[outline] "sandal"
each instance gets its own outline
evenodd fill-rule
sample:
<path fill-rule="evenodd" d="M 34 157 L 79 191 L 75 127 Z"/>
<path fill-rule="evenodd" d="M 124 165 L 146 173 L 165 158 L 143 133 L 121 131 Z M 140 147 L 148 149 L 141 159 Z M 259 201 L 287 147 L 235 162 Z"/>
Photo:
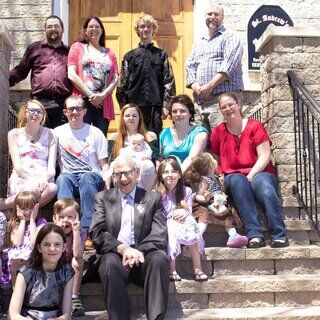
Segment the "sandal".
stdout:
<path fill-rule="evenodd" d="M 254 249 L 264 247 L 266 246 L 264 239 L 260 237 L 255 237 L 250 239 L 247 245 L 247 249 L 248 248 Z"/>
<path fill-rule="evenodd" d="M 195 273 L 194 276 L 194 280 L 198 282 L 201 282 L 208 281 L 208 277 L 205 273 L 201 272 L 197 272 L 199 273 Z"/>
<path fill-rule="evenodd" d="M 176 271 L 171 272 L 173 273 L 169 273 L 169 280 L 172 282 L 181 281 L 181 277 L 179 275 Z"/>

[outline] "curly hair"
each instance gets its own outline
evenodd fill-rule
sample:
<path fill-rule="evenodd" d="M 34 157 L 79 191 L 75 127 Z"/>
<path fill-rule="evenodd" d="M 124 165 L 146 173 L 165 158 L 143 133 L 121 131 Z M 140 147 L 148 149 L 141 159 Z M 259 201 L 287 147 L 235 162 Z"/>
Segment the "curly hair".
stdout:
<path fill-rule="evenodd" d="M 159 28 L 158 22 L 152 16 L 148 14 L 145 14 L 143 13 L 134 24 L 134 29 L 138 36 L 139 36 L 139 34 L 138 29 L 140 25 L 144 24 L 148 25 L 152 25 L 153 27 L 153 31 L 152 36 L 154 36 L 157 32 Z"/>
<path fill-rule="evenodd" d="M 210 170 L 213 166 L 217 169 L 217 162 L 210 153 L 204 152 L 193 158 L 191 164 L 190 169 L 189 180 L 191 184 L 192 188 L 198 190 L 200 182 L 201 182 L 203 176 L 205 176 L 209 175 Z"/>

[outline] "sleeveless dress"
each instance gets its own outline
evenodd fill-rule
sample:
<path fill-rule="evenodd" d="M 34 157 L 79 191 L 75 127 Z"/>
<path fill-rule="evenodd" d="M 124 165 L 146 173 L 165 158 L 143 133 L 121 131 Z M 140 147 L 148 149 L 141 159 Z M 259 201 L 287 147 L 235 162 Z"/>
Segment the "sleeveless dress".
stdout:
<path fill-rule="evenodd" d="M 189 208 L 190 213 L 183 222 L 179 222 L 173 219 L 170 213 L 178 208 L 175 203 L 175 196 L 171 194 L 165 196 L 163 202 L 164 210 L 164 214 L 167 219 L 168 237 L 168 245 L 167 250 L 168 256 L 170 261 L 174 260 L 181 252 L 181 245 L 191 245 L 197 243 L 198 250 L 200 254 L 204 254 L 204 241 L 200 231 L 197 223 L 191 214 L 192 210 L 192 190 L 186 186 L 185 191 L 185 196 L 184 200 L 187 204 Z M 183 250 L 183 255 L 189 256 L 188 250 Z"/>
<path fill-rule="evenodd" d="M 27 266 L 22 266 L 19 271 L 24 277 L 26 284 L 26 289 L 22 309 L 20 314 L 28 319 L 40 320 L 59 317 L 62 313 L 63 295 L 64 289 L 67 283 L 71 280 L 74 275 L 74 271 L 70 265 L 66 264 L 57 270 L 50 272 L 42 270 L 36 270 Z"/>
<path fill-rule="evenodd" d="M 19 259 L 28 260 L 31 252 L 33 250 L 34 246 L 35 245 L 31 242 L 30 235 L 30 224 L 28 221 L 26 224 L 22 244 L 18 247 L 12 246 L 8 248 L 8 254 L 9 264 L 12 259 Z M 44 218 L 38 218 L 40 219 L 36 219 L 36 227 L 44 226 L 47 222 Z"/>
<path fill-rule="evenodd" d="M 20 178 L 14 169 L 8 181 L 8 196 L 14 195 L 26 189 L 26 185 L 31 184 L 33 185 L 39 182 L 47 182 L 49 150 L 49 137 L 50 129 L 44 127 L 40 137 L 37 141 L 33 143 L 28 139 L 24 128 L 20 128 L 16 129 L 18 136 L 17 140 L 18 150 L 22 167 L 33 179 L 27 180 Z M 49 182 L 53 182 L 53 178 L 49 181 Z"/>

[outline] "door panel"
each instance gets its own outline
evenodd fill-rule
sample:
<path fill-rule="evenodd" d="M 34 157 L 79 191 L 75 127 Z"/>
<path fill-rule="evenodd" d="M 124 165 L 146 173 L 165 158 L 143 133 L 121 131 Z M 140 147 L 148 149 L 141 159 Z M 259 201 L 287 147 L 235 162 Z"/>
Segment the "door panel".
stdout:
<path fill-rule="evenodd" d="M 142 12 L 150 14 L 159 22 L 159 30 L 154 40 L 155 45 L 165 50 L 169 55 L 172 65 L 176 81 L 177 93 L 191 93 L 185 86 L 185 69 L 184 65 L 193 44 L 193 0 L 160 0 L 162 1 L 139 0 L 70 0 L 69 5 L 69 43 L 78 39 L 85 19 L 90 15 L 94 15 L 100 17 L 104 25 L 106 32 L 106 45 L 114 51 L 117 57 L 120 70 L 122 58 L 124 54 L 138 45 L 139 39 L 134 30 L 133 25 Z M 114 94 L 113 99 L 115 103 L 116 113 L 116 120 L 111 122 L 109 132 L 115 131 L 118 126 L 119 112 L 119 108 Z M 168 121 L 163 125 L 169 125 Z"/>

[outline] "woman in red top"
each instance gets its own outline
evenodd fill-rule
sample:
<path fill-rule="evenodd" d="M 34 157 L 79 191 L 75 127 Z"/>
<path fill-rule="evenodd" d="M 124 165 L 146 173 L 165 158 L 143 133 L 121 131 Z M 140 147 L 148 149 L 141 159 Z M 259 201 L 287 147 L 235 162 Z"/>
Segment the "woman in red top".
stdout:
<path fill-rule="evenodd" d="M 241 114 L 241 107 L 236 95 L 232 93 L 225 93 L 219 96 L 219 107 L 225 122 L 214 128 L 210 138 L 212 152 L 216 155 L 220 165 L 220 170 L 224 175 L 224 181 L 228 193 L 233 200 L 238 211 L 243 221 L 246 235 L 249 239 L 248 248 L 257 248 L 265 246 L 265 242 L 263 238 L 263 233 L 255 203 L 257 201 L 265 214 L 269 225 L 272 240 L 271 247 L 283 247 L 288 245 L 285 227 L 282 216 L 281 207 L 274 167 L 270 161 L 271 151 L 270 147 L 271 143 L 270 139 L 262 123 L 256 120 L 243 118 Z"/>

